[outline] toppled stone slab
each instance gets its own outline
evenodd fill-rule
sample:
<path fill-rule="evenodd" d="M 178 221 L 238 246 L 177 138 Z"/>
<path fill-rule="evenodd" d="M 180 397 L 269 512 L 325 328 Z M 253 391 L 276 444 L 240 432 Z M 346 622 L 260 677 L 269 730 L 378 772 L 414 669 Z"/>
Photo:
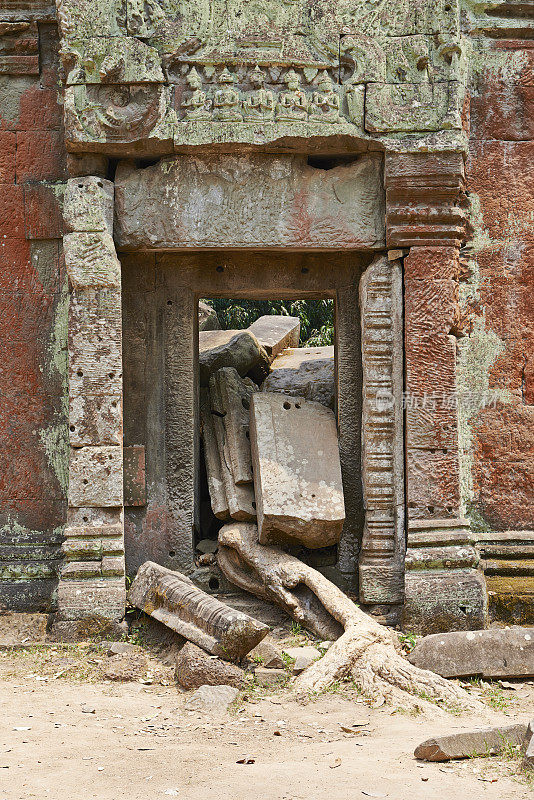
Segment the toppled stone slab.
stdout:
<path fill-rule="evenodd" d="M 234 367 L 241 377 L 254 370 L 260 375 L 266 376 L 270 369 L 270 361 L 269 356 L 253 334 L 245 330 L 204 330 L 199 333 L 199 359 L 200 381 L 202 386 L 208 386 L 211 374 L 224 367 Z"/>
<path fill-rule="evenodd" d="M 243 484 L 236 483 L 232 469 L 231 447 L 229 442 L 222 409 L 223 405 L 219 390 L 219 383 L 211 378 L 210 383 L 210 397 L 212 421 L 220 464 L 220 473 L 228 506 L 228 513 L 231 518 L 238 521 L 250 521 L 256 519 L 256 512 L 254 490 L 251 483 Z"/>
<path fill-rule="evenodd" d="M 208 487 L 213 514 L 218 518 L 224 520 L 230 519 L 229 505 L 222 473 L 222 468 L 215 429 L 214 420 L 211 410 L 209 391 L 201 388 L 200 395 L 200 412 L 204 459 L 206 468 Z"/>
<path fill-rule="evenodd" d="M 314 348 L 289 348 L 281 352 L 274 360 L 271 365 L 271 372 L 265 380 L 262 386 L 262 391 L 269 392 L 279 392 L 294 396 L 302 397 L 308 400 L 321 403 L 334 411 L 336 394 L 335 387 L 335 366 L 334 345 Z"/>
<path fill-rule="evenodd" d="M 103 666 L 103 677 L 108 680 L 123 682 L 136 681 L 145 676 L 148 668 L 148 663 L 146 657 L 141 653 L 134 654 L 130 653 L 112 655 Z"/>
<path fill-rule="evenodd" d="M 260 686 L 266 687 L 279 685 L 286 682 L 289 676 L 286 670 L 281 668 L 271 668 L 259 667 L 254 670 L 254 678 Z"/>
<path fill-rule="evenodd" d="M 239 690 L 233 686 L 219 685 L 217 686 L 205 685 L 198 688 L 187 701 L 184 706 L 185 710 L 202 711 L 206 711 L 214 713 L 222 713 L 228 710 L 228 708 L 237 698 L 239 694 Z"/>
<path fill-rule="evenodd" d="M 336 424 L 333 412 L 320 404 L 275 393 L 257 393 L 252 396 L 250 419 L 250 434 L 254 472 L 254 481 L 258 520 L 259 540 L 261 544 L 299 543 L 311 548 L 322 548 L 339 542 L 345 514 Z"/>
<path fill-rule="evenodd" d="M 522 745 L 528 726 L 521 724 L 508 726 L 500 726 L 472 731 L 466 731 L 451 735 L 428 739 L 417 747 L 414 752 L 415 758 L 428 761 L 446 761 L 477 756 L 495 755 L 509 746 Z"/>
<path fill-rule="evenodd" d="M 222 419 L 225 433 L 225 442 L 228 448 L 229 464 L 234 481 L 238 485 L 252 483 L 253 479 L 249 431 L 250 405 L 252 394 L 258 391 L 256 384 L 249 378 L 241 378 L 236 369 L 229 367 L 219 370 L 210 377 L 210 394 L 212 411 Z"/>
<path fill-rule="evenodd" d="M 283 350 L 290 347 L 297 348 L 299 343 L 300 333 L 300 318 L 285 316 L 269 315 L 265 315 L 260 317 L 248 328 L 249 332 L 253 333 L 264 348 L 271 358 L 274 358 Z"/>
<path fill-rule="evenodd" d="M 176 680 L 183 688 L 190 689 L 196 688 L 206 685 L 218 686 L 225 685 L 241 688 L 245 681 L 245 672 L 235 665 L 221 660 L 216 657 L 208 655 L 205 651 L 188 641 L 181 650 L 176 660 L 175 675 Z"/>
<path fill-rule="evenodd" d="M 529 723 L 523 742 L 522 749 L 525 754 L 522 763 L 523 768 L 534 772 L 534 719 Z"/>
<path fill-rule="evenodd" d="M 321 653 L 314 647 L 310 646 L 304 646 L 302 647 L 294 647 L 284 648 L 283 652 L 290 658 L 294 660 L 292 667 L 292 671 L 295 675 L 299 674 L 310 665 L 321 657 Z"/>
<path fill-rule="evenodd" d="M 228 660 L 240 660 L 267 635 L 269 627 L 241 612 L 232 609 L 196 587 L 186 576 L 163 567 L 147 560 L 139 569 L 128 594 L 130 603 L 164 624 L 169 628 L 208 652 Z"/>
<path fill-rule="evenodd" d="M 444 677 L 463 677 L 479 675 L 488 678 L 513 678 L 534 676 L 534 628 L 514 626 L 505 628 L 432 634 L 419 641 L 409 656 L 411 663 L 423 669 L 431 670 Z"/>
<path fill-rule="evenodd" d="M 208 304 L 202 301 L 199 301 L 198 306 L 198 317 L 199 331 L 220 330 L 220 325 L 216 311 Z"/>

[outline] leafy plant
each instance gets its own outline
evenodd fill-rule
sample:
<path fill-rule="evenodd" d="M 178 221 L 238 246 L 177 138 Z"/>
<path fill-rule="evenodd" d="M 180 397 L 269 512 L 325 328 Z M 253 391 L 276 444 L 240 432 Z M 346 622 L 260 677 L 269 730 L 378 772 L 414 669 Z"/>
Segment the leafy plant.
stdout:
<path fill-rule="evenodd" d="M 216 310 L 222 329 L 242 329 L 248 327 L 261 316 L 268 315 L 295 316 L 299 318 L 301 323 L 300 338 L 300 346 L 316 347 L 334 344 L 334 303 L 332 299 L 318 299 L 287 301 L 271 301 L 216 299 L 208 299 L 203 302 L 206 302 Z"/>

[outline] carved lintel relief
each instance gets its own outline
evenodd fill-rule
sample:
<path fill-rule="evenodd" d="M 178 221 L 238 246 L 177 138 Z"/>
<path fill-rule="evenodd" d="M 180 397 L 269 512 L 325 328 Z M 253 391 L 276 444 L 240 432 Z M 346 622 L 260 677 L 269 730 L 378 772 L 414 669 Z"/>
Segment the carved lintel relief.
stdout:
<path fill-rule="evenodd" d="M 402 604 L 404 589 L 404 464 L 402 393 L 403 383 L 402 267 L 400 263 L 381 256 L 375 259 L 363 274 L 360 284 L 360 299 L 362 334 L 363 401 L 362 408 L 362 466 L 365 520 L 363 539 L 359 562 L 360 602 L 367 604 Z"/>
<path fill-rule="evenodd" d="M 221 7 L 213 0 L 193 4 L 184 0 L 127 0 L 111 4 L 109 20 L 84 0 L 57 0 L 62 38 L 62 55 L 67 89 L 66 126 L 68 147 L 76 150 L 95 141 L 109 146 L 107 151 L 128 154 L 128 145 L 141 141 L 162 142 L 167 151 L 235 142 L 260 146 L 289 136 L 304 140 L 337 135 L 362 140 L 401 134 L 425 135 L 449 130 L 461 138 L 466 76 L 464 51 L 459 26 L 457 3 L 434 0 L 391 4 L 385 0 L 362 6 L 350 0 L 341 3 L 330 0 L 232 0 Z M 130 92 L 128 101 L 89 87 L 105 84 Z"/>

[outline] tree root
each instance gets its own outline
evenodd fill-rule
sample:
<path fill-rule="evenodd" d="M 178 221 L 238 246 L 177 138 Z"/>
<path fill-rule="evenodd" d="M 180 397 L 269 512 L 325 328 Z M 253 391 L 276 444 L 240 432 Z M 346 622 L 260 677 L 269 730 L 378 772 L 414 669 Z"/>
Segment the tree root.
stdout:
<path fill-rule="evenodd" d="M 399 643 L 394 633 L 374 620 L 353 603 L 342 591 L 316 570 L 278 548 L 259 544 L 257 528 L 254 524 L 234 523 L 223 527 L 219 533 L 218 563 L 225 576 L 233 583 L 245 590 L 279 605 L 294 619 L 320 637 L 337 639 L 323 657 L 311 665 L 296 679 L 295 688 L 298 695 L 305 696 L 324 691 L 337 682 L 352 678 L 361 693 L 378 705 L 384 702 L 412 708 L 433 701 L 450 708 L 481 709 L 481 705 L 457 685 L 431 672 L 413 666 L 401 655 Z"/>

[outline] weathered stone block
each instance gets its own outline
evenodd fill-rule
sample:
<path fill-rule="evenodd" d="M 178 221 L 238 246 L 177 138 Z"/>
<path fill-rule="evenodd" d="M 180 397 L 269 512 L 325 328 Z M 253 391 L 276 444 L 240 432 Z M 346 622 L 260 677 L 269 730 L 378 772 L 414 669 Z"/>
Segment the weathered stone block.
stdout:
<path fill-rule="evenodd" d="M 268 355 L 259 343 L 254 335 L 245 330 L 215 330 L 211 331 L 200 331 L 199 336 L 199 365 L 201 386 L 208 386 L 210 375 L 223 367 L 234 367 L 242 377 L 253 369 L 260 367 L 268 374 L 270 361 Z"/>
<path fill-rule="evenodd" d="M 380 155 L 365 154 L 355 163 L 324 171 L 309 167 L 302 156 L 284 155 L 274 157 L 261 155 L 239 156 L 230 155 L 207 158 L 183 156 L 140 170 L 127 163 L 120 164 L 116 175 L 117 243 L 124 248 L 209 247 L 279 248 L 285 246 L 335 248 L 354 247 L 374 249 L 384 246 L 384 211 Z"/>
<path fill-rule="evenodd" d="M 300 331 L 300 319 L 295 317 L 270 315 L 265 315 L 257 319 L 248 329 L 251 332 L 256 336 L 260 344 L 264 348 L 271 358 L 275 358 L 281 351 L 287 348 L 297 348 L 299 343 Z"/>
<path fill-rule="evenodd" d="M 460 100 L 465 91 L 458 82 L 445 83 L 425 83 L 394 85 L 396 84 L 369 84 L 367 88 L 365 107 L 365 127 L 367 131 L 378 133 L 387 133 L 430 131 L 437 131 L 443 129 L 461 129 Z M 455 102 L 453 93 L 455 89 L 459 99 Z"/>
<path fill-rule="evenodd" d="M 211 505 L 214 515 L 220 519 L 228 520 L 230 516 L 227 498 L 222 473 L 222 469 L 210 400 L 209 390 L 201 388 L 200 397 L 200 408 L 203 448 Z"/>
<path fill-rule="evenodd" d="M 534 720 L 529 723 L 523 742 L 522 748 L 525 754 L 522 763 L 523 768 L 532 771 L 534 770 Z"/>
<path fill-rule="evenodd" d="M 418 667 L 436 672 L 444 677 L 463 677 L 479 675 L 486 678 L 518 678 L 534 676 L 534 628 L 513 627 L 461 632 L 453 632 L 430 635 L 419 641 L 409 656 L 409 660 Z"/>
<path fill-rule="evenodd" d="M 69 473 L 69 505 L 74 506 L 114 507 L 122 505 L 123 499 L 123 481 L 122 448 L 118 446 L 105 446 L 101 447 L 84 447 L 71 450 Z"/>
<path fill-rule="evenodd" d="M 314 348 L 289 348 L 279 354 L 272 363 L 271 372 L 267 377 L 262 385 L 262 391 L 269 392 L 280 392 L 291 396 L 302 397 L 308 400 L 318 402 L 334 410 L 336 397 L 335 376 L 335 362 L 334 345 Z"/>
<path fill-rule="evenodd" d="M 58 587 L 58 622 L 84 619 L 93 617 L 119 621 L 123 618 L 126 604 L 126 591 L 124 578 L 103 578 L 94 580 L 61 580 Z"/>
<path fill-rule="evenodd" d="M 199 300 L 198 307 L 198 317 L 199 331 L 214 330 L 220 329 L 220 326 L 216 311 L 209 305 Z"/>
<path fill-rule="evenodd" d="M 261 641 L 268 633 L 268 627 L 245 614 L 234 610 L 200 590 L 185 576 L 149 561 L 141 566 L 128 594 L 131 603 L 208 652 L 226 659 L 240 659 Z"/>
<path fill-rule="evenodd" d="M 82 292 L 71 294 L 69 308 L 69 392 L 72 397 L 81 394 L 120 395 L 122 390 L 122 322 L 121 293 L 115 290 L 87 290 Z"/>
<path fill-rule="evenodd" d="M 210 379 L 210 395 L 212 407 L 212 411 L 222 416 L 225 434 L 225 442 L 227 446 L 229 457 L 229 464 L 234 481 L 237 485 L 251 483 L 253 479 L 249 429 L 250 405 L 252 394 L 259 389 L 250 379 L 242 379 L 234 368 L 222 368 L 213 374 Z"/>
<path fill-rule="evenodd" d="M 68 180 L 64 198 L 64 219 L 68 230 L 75 232 L 103 232 L 113 235 L 113 214 L 114 186 L 112 182 L 95 176 L 79 177 Z"/>
<path fill-rule="evenodd" d="M 186 642 L 176 658 L 175 677 L 178 683 L 185 689 L 191 689 L 206 685 L 216 686 L 224 685 L 242 688 L 245 681 L 245 672 L 237 666 L 208 655 L 205 651 L 190 642 Z"/>
<path fill-rule="evenodd" d="M 120 289 L 121 283 L 121 266 L 116 254 L 112 236 L 106 232 L 77 232 L 63 236 L 63 246 L 65 262 L 71 288 L 75 290 L 88 289 Z"/>
<path fill-rule="evenodd" d="M 496 755 L 512 746 L 520 745 L 525 737 L 526 726 L 521 724 L 502 726 L 471 731 L 465 731 L 447 736 L 432 738 L 419 745 L 415 750 L 414 754 L 415 758 L 428 761 L 440 762 L 471 757 Z"/>
<path fill-rule="evenodd" d="M 426 634 L 452 630 L 475 630 L 485 627 L 487 611 L 487 599 L 485 582 L 482 574 L 473 569 L 450 569 L 445 570 L 416 570 L 405 572 L 405 599 L 402 618 L 402 628 L 407 631 Z"/>
<path fill-rule="evenodd" d="M 146 470 L 145 445 L 130 445 L 123 448 L 124 490 L 124 502 L 125 506 L 142 506 L 146 504 Z"/>
<path fill-rule="evenodd" d="M 258 521 L 259 539 L 262 544 L 285 542 L 298 542 L 312 548 L 329 546 L 339 540 L 345 515 L 336 423 L 333 413 L 320 404 L 275 393 L 257 393 L 252 396 L 250 419 L 250 431 Z"/>
<path fill-rule="evenodd" d="M 198 688 L 185 703 L 184 708 L 191 711 L 209 712 L 213 714 L 221 714 L 226 712 L 231 704 L 238 698 L 239 691 L 236 687 L 224 685 L 213 686 L 205 685 Z"/>
<path fill-rule="evenodd" d="M 122 444 L 122 399 L 120 395 L 108 397 L 97 395 L 80 394 L 69 396 L 69 438 L 71 446 L 78 447 L 89 445 Z"/>

